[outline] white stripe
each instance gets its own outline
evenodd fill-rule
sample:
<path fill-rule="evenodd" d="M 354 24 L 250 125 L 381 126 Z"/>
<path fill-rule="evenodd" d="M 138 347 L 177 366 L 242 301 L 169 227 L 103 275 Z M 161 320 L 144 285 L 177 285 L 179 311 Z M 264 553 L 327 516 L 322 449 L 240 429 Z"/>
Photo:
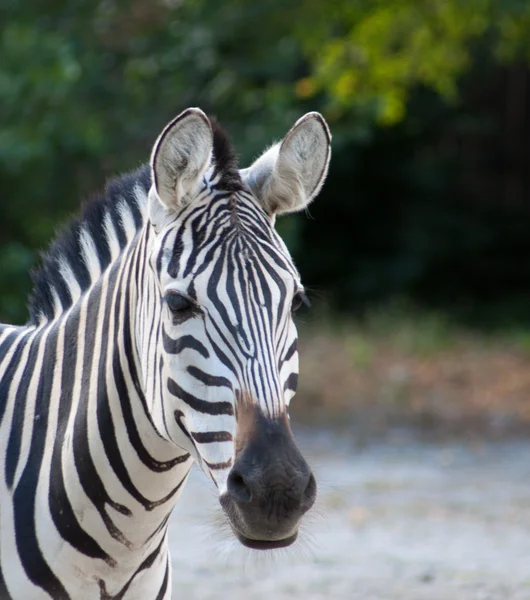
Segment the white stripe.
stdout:
<path fill-rule="evenodd" d="M 104 226 L 105 234 L 109 248 L 111 256 L 111 261 L 115 261 L 121 252 L 120 246 L 118 238 L 114 224 L 111 217 L 109 213 L 106 213 L 104 217 Z"/>
<path fill-rule="evenodd" d="M 73 270 L 70 265 L 64 257 L 60 257 L 57 261 L 59 271 L 65 282 L 74 302 L 82 295 L 82 291 L 78 281 Z"/>
<path fill-rule="evenodd" d="M 101 274 L 101 267 L 94 239 L 85 226 L 82 226 L 79 236 L 79 239 L 83 254 L 84 261 L 88 270 L 91 282 L 97 281 Z"/>
<path fill-rule="evenodd" d="M 125 231 L 126 235 L 128 241 L 132 240 L 136 234 L 137 231 L 133 216 L 130 208 L 123 199 L 118 206 L 118 210 L 121 220 L 122 225 Z"/>

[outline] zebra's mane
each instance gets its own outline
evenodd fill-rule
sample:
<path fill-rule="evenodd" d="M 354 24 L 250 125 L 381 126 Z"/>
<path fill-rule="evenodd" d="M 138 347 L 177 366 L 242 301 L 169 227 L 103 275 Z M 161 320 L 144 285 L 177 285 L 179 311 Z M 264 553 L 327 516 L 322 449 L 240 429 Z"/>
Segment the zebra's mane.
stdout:
<path fill-rule="evenodd" d="M 41 266 L 32 273 L 33 290 L 29 300 L 30 323 L 36 325 L 53 319 L 58 311 L 63 312 L 73 305 L 101 274 L 119 255 L 145 223 L 147 197 L 151 184 L 151 173 L 149 165 L 144 165 L 134 172 L 111 179 L 102 193 L 89 198 L 82 208 L 80 217 L 73 218 L 59 233 L 46 252 L 41 256 Z M 242 187 L 235 153 L 227 135 L 212 117 L 214 174 L 217 179 L 216 187 L 235 192 Z"/>

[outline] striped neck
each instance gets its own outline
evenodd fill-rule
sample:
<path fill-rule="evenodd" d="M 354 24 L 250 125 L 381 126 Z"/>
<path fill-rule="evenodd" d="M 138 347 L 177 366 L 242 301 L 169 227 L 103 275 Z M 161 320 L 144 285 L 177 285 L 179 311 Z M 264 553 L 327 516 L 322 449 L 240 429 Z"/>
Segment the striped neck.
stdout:
<path fill-rule="evenodd" d="M 141 584 L 141 574 L 147 562 L 160 561 L 160 568 L 155 570 L 161 581 L 150 583 L 146 590 L 161 584 L 167 575 L 167 523 L 192 463 L 189 454 L 160 437 L 152 422 L 147 390 L 143 389 L 139 363 L 135 307 L 141 304 L 146 292 L 145 252 L 150 227 L 147 223 L 127 245 L 116 259 L 72 306 L 49 322 L 26 329 L 29 352 L 44 373 L 55 373 L 49 389 L 43 376 L 42 416 L 35 434 L 51 452 L 49 466 L 41 471 L 41 484 L 49 487 L 37 497 L 37 513 L 49 513 L 63 540 L 58 550 L 56 565 L 72 563 L 71 546 L 77 550 L 78 568 L 96 578 L 102 590 L 102 598 L 108 598 Z"/>

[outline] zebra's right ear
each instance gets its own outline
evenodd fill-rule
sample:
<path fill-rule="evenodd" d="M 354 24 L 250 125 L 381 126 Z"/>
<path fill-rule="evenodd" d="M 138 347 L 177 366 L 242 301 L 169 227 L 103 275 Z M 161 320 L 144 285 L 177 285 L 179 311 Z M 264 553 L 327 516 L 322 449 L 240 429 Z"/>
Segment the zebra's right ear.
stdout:
<path fill-rule="evenodd" d="M 159 137 L 154 146 L 151 157 L 152 180 L 155 194 L 167 212 L 173 213 L 189 204 L 193 198 L 193 194 L 200 182 L 203 174 L 210 164 L 213 147 L 213 134 L 211 124 L 204 112 L 197 108 L 188 108 L 167 125 Z M 161 212 L 155 208 L 154 213 Z"/>

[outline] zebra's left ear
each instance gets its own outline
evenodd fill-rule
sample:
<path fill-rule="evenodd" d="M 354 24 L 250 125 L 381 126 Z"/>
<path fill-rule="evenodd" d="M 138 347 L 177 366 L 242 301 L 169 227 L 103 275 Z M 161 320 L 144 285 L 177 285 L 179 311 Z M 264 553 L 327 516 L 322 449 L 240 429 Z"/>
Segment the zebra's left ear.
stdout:
<path fill-rule="evenodd" d="M 274 145 L 249 167 L 240 172 L 243 180 L 253 191 L 261 202 L 266 212 L 272 215 L 301 211 L 316 197 L 322 186 L 327 175 L 331 152 L 331 135 L 325 119 L 318 112 L 310 112 L 298 120 L 280 143 Z"/>
<path fill-rule="evenodd" d="M 211 124 L 204 112 L 197 108 L 189 108 L 167 125 L 159 137 L 154 146 L 151 157 L 151 164 L 153 184 L 150 211 L 152 215 L 152 220 L 156 221 L 160 213 L 171 214 L 184 207 L 191 202 L 204 172 L 210 164 L 213 146 L 213 134 Z M 153 196 L 157 196 L 159 201 L 155 203 Z"/>

